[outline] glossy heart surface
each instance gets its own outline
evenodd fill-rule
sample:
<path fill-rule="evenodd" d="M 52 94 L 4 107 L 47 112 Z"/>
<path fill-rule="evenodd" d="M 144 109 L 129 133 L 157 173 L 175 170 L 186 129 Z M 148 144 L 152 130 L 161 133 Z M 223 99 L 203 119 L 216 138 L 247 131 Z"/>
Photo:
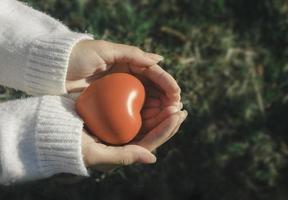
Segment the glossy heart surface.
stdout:
<path fill-rule="evenodd" d="M 127 143 L 133 139 L 136 136 L 140 129 L 142 124 L 141 114 L 140 113 L 144 103 L 145 97 L 145 90 L 143 85 L 136 77 L 126 73 L 114 73 L 105 76 L 95 81 L 81 93 L 76 102 L 76 109 L 79 115 L 83 120 L 88 130 L 98 138 L 106 143 L 118 145 Z"/>

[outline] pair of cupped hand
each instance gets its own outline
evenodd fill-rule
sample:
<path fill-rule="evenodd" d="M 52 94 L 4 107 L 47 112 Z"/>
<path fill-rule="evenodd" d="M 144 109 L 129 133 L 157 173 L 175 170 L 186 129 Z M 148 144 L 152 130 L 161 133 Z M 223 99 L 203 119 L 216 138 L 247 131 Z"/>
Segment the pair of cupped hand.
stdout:
<path fill-rule="evenodd" d="M 152 152 L 161 145 L 171 138 L 178 130 L 180 126 L 187 116 L 187 111 L 181 110 L 183 106 L 181 102 L 180 92 L 180 88 L 174 78 L 157 64 L 164 58 L 156 54 L 145 52 L 136 47 L 99 40 L 84 40 L 79 42 L 74 46 L 69 59 L 69 64 L 67 73 L 66 88 L 69 93 L 80 92 L 95 80 L 111 73 L 120 72 L 129 73 L 139 78 L 142 82 L 146 91 L 146 99 L 141 112 L 142 118 L 142 127 L 140 132 L 136 138 L 127 145 L 119 146 L 108 146 L 100 142 L 99 139 L 91 135 L 84 129 L 82 135 L 82 152 L 84 161 L 86 166 L 102 171 L 108 171 L 120 165 L 129 165 L 135 163 L 145 163 L 147 164 L 156 162 L 156 158 Z"/>

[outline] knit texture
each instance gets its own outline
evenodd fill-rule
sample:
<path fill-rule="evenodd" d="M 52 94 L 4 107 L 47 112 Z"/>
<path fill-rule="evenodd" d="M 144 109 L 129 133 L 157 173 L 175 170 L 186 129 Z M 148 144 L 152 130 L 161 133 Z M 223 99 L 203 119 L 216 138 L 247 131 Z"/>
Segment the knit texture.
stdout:
<path fill-rule="evenodd" d="M 69 61 L 69 56 L 75 44 L 82 40 L 93 39 L 92 35 L 78 33 L 70 31 L 65 25 L 45 14 L 35 10 L 15 0 L 0 0 L 0 23 L 1 27 L 0 32 L 0 84 L 24 91 L 29 94 L 34 95 L 41 95 L 45 94 L 56 95 L 67 93 L 65 86 L 66 75 Z"/>
<path fill-rule="evenodd" d="M 31 94 L 37 95 L 41 95 L 44 91 L 46 95 L 47 94 L 63 94 L 67 93 L 65 85 L 65 80 L 66 80 L 69 57 L 70 54 L 74 45 L 78 42 L 85 39 L 91 39 L 91 37 L 87 35 L 73 32 L 66 32 L 62 33 L 52 34 L 42 36 L 34 40 L 31 45 L 30 50 L 28 57 L 27 68 L 25 72 L 25 77 L 24 81 L 27 87 L 27 92 Z"/>
<path fill-rule="evenodd" d="M 76 113 L 74 107 L 74 101 L 65 97 L 55 96 L 43 96 L 0 103 L 0 183 L 7 184 L 24 181 L 40 179 L 60 173 L 72 173 L 77 175 L 88 176 L 88 173 L 83 161 L 83 157 L 81 151 L 81 138 L 83 123 Z M 72 49 L 77 42 L 86 39 L 94 39 L 90 35 L 72 32 L 64 25 L 58 21 L 43 13 L 35 10 L 20 2 L 13 0 L 0 0 L 0 84 L 9 87 L 24 91 L 33 95 L 41 95 L 45 94 L 54 95 L 60 95 L 66 93 L 65 82 L 69 59 Z"/>
<path fill-rule="evenodd" d="M 36 135 L 36 145 L 40 171 L 46 177 L 50 176 L 56 173 L 60 173 L 64 172 L 82 175 L 88 175 L 82 159 L 81 146 L 81 135 L 83 128 L 83 122 L 74 111 L 75 103 L 73 100 L 62 97 L 54 96 L 46 96 L 41 99 L 41 101 L 36 121 L 35 137 Z"/>
<path fill-rule="evenodd" d="M 83 122 L 74 111 L 74 101 L 65 97 L 53 96 L 44 96 L 12 101 L 0 104 L 1 115 L 0 120 L 0 153 L 2 172 L 0 178 L 0 182 L 6 184 L 23 181 L 32 180 L 43 178 L 59 173 L 71 173 L 84 176 L 89 176 L 85 167 L 81 150 L 81 135 L 83 126 Z"/>

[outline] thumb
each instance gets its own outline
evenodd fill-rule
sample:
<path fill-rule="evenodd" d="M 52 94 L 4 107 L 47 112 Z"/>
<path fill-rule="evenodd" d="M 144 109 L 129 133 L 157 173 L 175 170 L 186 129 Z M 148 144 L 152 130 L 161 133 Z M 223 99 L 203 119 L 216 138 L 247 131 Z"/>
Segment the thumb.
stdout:
<path fill-rule="evenodd" d="M 96 151 L 97 151 L 97 158 L 95 157 L 97 160 L 97 164 L 102 165 L 129 165 L 135 163 L 143 163 L 147 164 L 154 163 L 156 162 L 156 158 L 151 152 L 144 148 L 140 146 L 136 145 L 128 145 L 117 147 L 111 146 L 107 146 L 99 145 L 99 146 Z"/>
<path fill-rule="evenodd" d="M 99 49 L 99 51 L 97 50 L 98 55 L 109 64 L 126 64 L 136 66 L 142 66 L 142 67 L 155 65 L 156 64 L 162 60 L 163 60 L 163 57 L 159 55 L 145 52 L 138 48 L 138 47 L 121 44 L 104 41 L 100 41 L 103 43 L 100 45 L 98 45 Z"/>

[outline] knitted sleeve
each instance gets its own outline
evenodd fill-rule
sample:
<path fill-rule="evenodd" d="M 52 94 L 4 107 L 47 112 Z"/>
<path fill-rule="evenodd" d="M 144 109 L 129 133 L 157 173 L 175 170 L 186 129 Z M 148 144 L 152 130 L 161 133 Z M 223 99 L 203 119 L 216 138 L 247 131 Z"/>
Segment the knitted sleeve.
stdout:
<path fill-rule="evenodd" d="M 15 0 L 1 0 L 0 5 L 0 84 L 9 87 L 21 90 L 33 95 L 49 94 L 58 95 L 66 93 L 65 82 L 69 58 L 69 56 L 74 45 L 81 40 L 86 39 L 94 39 L 90 35 L 78 33 L 70 31 L 67 27 L 58 21 L 41 12 L 34 10 L 26 5 Z"/>
<path fill-rule="evenodd" d="M 63 97 L 55 96 L 43 96 L 11 101 L 0 104 L 0 160 L 1 166 L 0 183 L 5 184 L 10 184 L 14 182 L 19 182 L 44 178 L 59 173 L 70 173 L 85 176 L 89 176 L 83 161 L 81 149 L 81 135 L 83 123 L 74 110 L 74 101 Z"/>

